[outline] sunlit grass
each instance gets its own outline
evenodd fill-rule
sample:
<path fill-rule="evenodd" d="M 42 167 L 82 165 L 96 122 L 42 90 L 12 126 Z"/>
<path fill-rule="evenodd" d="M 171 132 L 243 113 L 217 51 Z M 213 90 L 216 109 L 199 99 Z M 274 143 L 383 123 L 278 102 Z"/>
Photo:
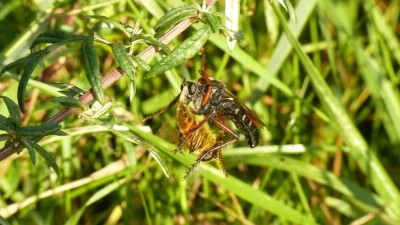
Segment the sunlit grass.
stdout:
<path fill-rule="evenodd" d="M 246 39 L 231 53 L 227 48 L 225 36 L 213 34 L 206 45 L 207 63 L 207 74 L 225 82 L 228 88 L 259 115 L 269 128 L 260 130 L 260 147 L 249 149 L 243 137 L 233 145 L 224 148 L 224 159 L 229 177 L 225 178 L 217 162 L 202 163 L 187 180 L 181 180 L 187 169 L 196 159 L 195 155 L 173 153 L 177 140 L 171 139 L 176 131 L 175 107 L 143 125 L 142 118 L 168 104 L 178 92 L 181 80 L 198 80 L 201 60 L 198 56 L 161 76 L 149 79 L 143 79 L 147 71 L 138 70 L 136 92 L 133 101 L 129 101 L 129 79 L 123 78 L 105 92 L 105 99 L 112 102 L 115 129 L 98 125 L 100 121 L 74 116 L 61 123 L 69 136 L 47 138 L 40 143 L 52 155 L 60 167 L 61 175 L 57 177 L 40 156 L 33 167 L 26 150 L 0 162 L 0 216 L 11 224 L 205 224 L 350 224 L 400 224 L 400 205 L 398 151 L 400 136 L 400 104 L 399 83 L 400 47 L 398 30 L 399 3 L 395 1 L 301 1 L 295 2 L 297 21 L 286 22 L 289 15 L 279 6 L 271 6 L 268 1 L 250 1 L 242 3 L 240 28 Z M 109 16 L 134 26 L 138 19 L 145 33 L 150 33 L 158 19 L 168 10 L 183 3 L 177 0 L 163 1 L 151 0 L 143 3 L 116 1 L 99 4 L 84 2 L 71 14 L 72 5 L 65 4 L 58 9 L 66 14 L 56 15 L 51 11 L 35 11 L 33 6 L 24 6 L 26 10 L 15 8 L 11 11 L 0 10 L 5 15 L 0 22 L 3 27 L 13 27 L 12 32 L 3 34 L 10 40 L 1 44 L 0 68 L 28 53 L 28 42 L 46 29 L 59 28 L 76 33 L 83 33 L 91 26 L 84 16 L 93 14 Z M 43 67 L 36 70 L 25 97 L 28 110 L 23 116 L 24 124 L 38 124 L 63 108 L 49 100 L 58 93 L 50 84 L 64 81 L 87 90 L 88 85 L 82 65 L 79 61 L 79 50 L 65 48 L 47 57 Z M 17 74 L 8 73 L 1 78 L 0 93 L 16 100 Z M 110 48 L 98 46 L 102 76 L 117 67 Z M 189 36 L 195 29 L 190 29 L 169 45 L 171 49 Z M 11 20 L 27 12 L 30 16 L 18 26 Z M 213 9 L 223 13 L 223 2 L 217 2 Z M 6 109 L 1 102 L 0 113 L 7 116 Z M 42 73 L 42 68 L 53 68 Z M 35 20 L 36 17 L 49 20 Z"/>

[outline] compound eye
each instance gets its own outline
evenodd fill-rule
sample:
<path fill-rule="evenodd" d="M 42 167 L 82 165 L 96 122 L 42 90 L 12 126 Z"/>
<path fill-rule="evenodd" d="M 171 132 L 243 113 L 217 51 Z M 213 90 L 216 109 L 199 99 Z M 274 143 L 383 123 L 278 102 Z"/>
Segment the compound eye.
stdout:
<path fill-rule="evenodd" d="M 195 83 L 191 82 L 190 82 L 188 87 L 188 91 L 190 95 L 196 94 L 195 93 L 197 89 L 197 87 Z"/>

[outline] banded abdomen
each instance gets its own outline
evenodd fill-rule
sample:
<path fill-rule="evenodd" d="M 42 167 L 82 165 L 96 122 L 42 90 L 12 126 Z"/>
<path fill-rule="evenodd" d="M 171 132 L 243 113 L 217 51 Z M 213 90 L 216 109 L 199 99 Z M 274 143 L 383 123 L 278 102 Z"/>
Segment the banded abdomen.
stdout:
<path fill-rule="evenodd" d="M 249 146 L 253 148 L 257 146 L 259 141 L 259 133 L 255 123 L 254 120 L 251 115 L 248 114 L 244 108 L 232 99 L 228 98 L 222 101 L 221 105 L 222 109 L 222 113 L 232 120 L 232 121 L 245 137 L 247 139 Z"/>

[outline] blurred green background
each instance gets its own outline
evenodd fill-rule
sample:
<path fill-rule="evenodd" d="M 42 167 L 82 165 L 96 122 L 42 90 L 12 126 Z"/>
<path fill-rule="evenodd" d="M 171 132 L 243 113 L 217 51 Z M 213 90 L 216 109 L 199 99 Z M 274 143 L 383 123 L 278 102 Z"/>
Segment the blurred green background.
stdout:
<path fill-rule="evenodd" d="M 120 130 L 113 132 L 82 117 L 72 116 L 62 123 L 63 129 L 69 136 L 47 138 L 40 143 L 57 162 L 62 173 L 58 177 L 41 157 L 34 167 L 25 150 L 0 162 L 0 224 L 355 224 L 400 224 L 400 165 L 400 97 L 399 92 L 400 66 L 400 4 L 399 0 L 333 1 L 300 0 L 292 2 L 297 19 L 289 21 L 289 14 L 275 1 L 240 1 L 240 29 L 245 38 L 233 52 L 228 51 L 225 36 L 213 34 L 205 46 L 207 58 L 207 74 L 225 82 L 229 90 L 256 112 L 269 128 L 260 130 L 260 146 L 251 150 L 243 137 L 233 145 L 223 148 L 225 165 L 230 176 L 226 179 L 216 163 L 202 163 L 187 180 L 182 180 L 186 170 L 195 160 L 195 155 L 171 154 L 178 140 L 174 108 L 144 124 L 142 118 L 169 103 L 179 93 L 181 80 L 198 80 L 201 58 L 197 56 L 163 75 L 149 79 L 142 79 L 147 72 L 139 69 L 136 78 L 136 94 L 130 102 L 129 81 L 126 76 L 105 91 L 106 101 L 112 102 L 114 121 Z M 57 28 L 77 34 L 86 34 L 94 23 L 84 16 L 100 14 L 133 26 L 138 20 L 144 34 L 153 35 L 157 20 L 170 9 L 193 1 L 168 0 L 122 1 L 17 1 L 0 1 L 0 68 L 29 54 L 29 46 L 41 32 Z M 56 94 L 55 83 L 69 83 L 88 91 L 89 87 L 80 58 L 78 44 L 72 44 L 47 54 L 41 68 L 35 71 L 25 97 L 27 113 L 22 115 L 24 125 L 40 124 L 64 107 L 50 101 Z M 18 73 L 5 72 L 0 81 L 0 94 L 17 100 Z M 110 48 L 99 43 L 96 48 L 103 77 L 117 67 Z M 172 49 L 192 34 L 195 29 L 189 28 L 168 45 Z M 211 10 L 224 14 L 224 1 L 217 1 Z M 7 109 L 1 101 L 0 114 L 7 116 Z M 144 43 L 133 50 L 137 54 L 146 48 Z M 153 66 L 161 57 L 161 53 L 149 63 Z M 121 37 L 115 34 L 110 34 L 116 40 Z"/>

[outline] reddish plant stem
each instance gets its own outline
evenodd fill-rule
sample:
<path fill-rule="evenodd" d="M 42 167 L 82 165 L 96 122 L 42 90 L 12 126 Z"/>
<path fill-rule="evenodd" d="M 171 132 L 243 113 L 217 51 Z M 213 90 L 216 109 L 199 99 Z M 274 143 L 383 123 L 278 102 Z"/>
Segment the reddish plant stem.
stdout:
<path fill-rule="evenodd" d="M 193 19 L 188 19 L 183 21 L 177 25 L 167 33 L 158 40 L 164 44 L 167 44 L 190 26 L 194 21 Z M 105 89 L 111 86 L 123 76 L 123 72 L 120 67 L 118 67 L 105 76 L 102 80 L 101 83 L 102 88 Z M 59 123 L 63 121 L 68 117 L 73 114 L 79 112 L 79 109 L 75 108 L 65 108 L 49 119 L 48 121 L 55 122 Z M 150 59 L 152 57 L 161 49 L 155 46 L 148 46 L 144 51 L 137 55 L 140 58 L 144 60 Z M 81 96 L 79 100 L 82 104 L 86 105 L 94 100 L 93 90 L 91 89 Z"/>

